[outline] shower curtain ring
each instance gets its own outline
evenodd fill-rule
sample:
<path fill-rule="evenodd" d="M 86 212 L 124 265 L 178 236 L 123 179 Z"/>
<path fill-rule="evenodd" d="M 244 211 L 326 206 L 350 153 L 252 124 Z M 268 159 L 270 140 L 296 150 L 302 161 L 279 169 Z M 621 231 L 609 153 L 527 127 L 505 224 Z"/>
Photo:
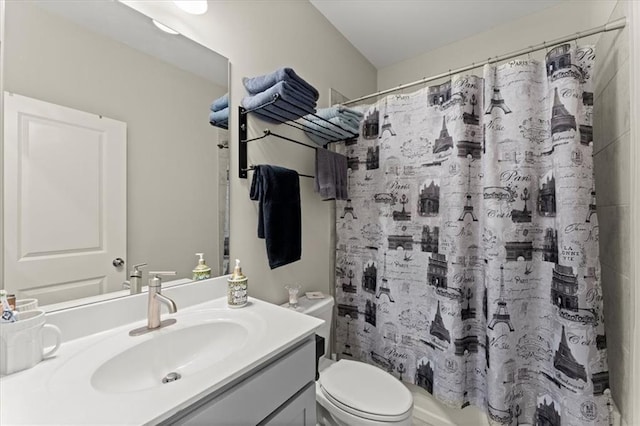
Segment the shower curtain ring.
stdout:
<path fill-rule="evenodd" d="M 580 37 L 580 32 L 576 32 L 576 36 L 574 40 L 576 51 L 578 50 L 578 40 Z"/>
<path fill-rule="evenodd" d="M 529 47 L 529 51 L 527 53 L 529 61 L 530 59 L 531 61 L 531 54 L 533 50 L 533 46 L 531 44 Z"/>
<path fill-rule="evenodd" d="M 548 49 L 546 43 L 546 41 L 543 41 L 543 47 L 545 50 L 545 58 L 548 54 Z"/>

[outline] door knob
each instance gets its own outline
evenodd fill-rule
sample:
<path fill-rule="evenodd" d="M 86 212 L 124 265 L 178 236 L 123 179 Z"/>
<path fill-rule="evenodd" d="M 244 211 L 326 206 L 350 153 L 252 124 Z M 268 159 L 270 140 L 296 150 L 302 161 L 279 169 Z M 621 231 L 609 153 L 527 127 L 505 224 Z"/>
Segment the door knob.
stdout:
<path fill-rule="evenodd" d="M 118 257 L 112 261 L 113 266 L 117 268 L 120 267 L 122 267 L 125 263 L 125 261 L 121 258 Z"/>

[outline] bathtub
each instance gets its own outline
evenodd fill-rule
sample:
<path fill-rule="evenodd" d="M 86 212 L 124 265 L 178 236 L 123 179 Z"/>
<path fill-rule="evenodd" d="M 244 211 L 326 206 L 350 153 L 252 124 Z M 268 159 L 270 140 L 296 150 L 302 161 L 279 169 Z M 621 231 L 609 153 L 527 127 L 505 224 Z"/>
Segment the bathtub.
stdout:
<path fill-rule="evenodd" d="M 469 406 L 463 409 L 457 409 L 449 407 L 437 401 L 434 397 L 415 385 L 404 383 L 413 394 L 414 402 L 414 408 L 413 417 L 417 426 L 489 426 L 489 422 L 484 411 L 474 406 Z M 612 400 L 612 421 L 611 426 L 626 426 L 626 423 L 621 421 L 620 413 Z M 521 426 L 527 425 L 525 423 L 520 423 Z"/>

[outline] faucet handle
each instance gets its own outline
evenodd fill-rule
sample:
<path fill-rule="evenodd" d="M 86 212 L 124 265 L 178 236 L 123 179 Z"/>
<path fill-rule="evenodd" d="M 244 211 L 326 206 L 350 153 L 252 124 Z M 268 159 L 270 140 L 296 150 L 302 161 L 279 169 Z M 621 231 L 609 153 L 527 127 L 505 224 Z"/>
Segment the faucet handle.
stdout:
<path fill-rule="evenodd" d="M 147 263 L 142 263 L 134 265 L 131 267 L 133 268 L 130 274 L 131 277 L 136 277 L 140 278 L 142 277 L 141 268 L 147 265 Z"/>
<path fill-rule="evenodd" d="M 149 271 L 148 273 L 150 278 L 149 279 L 149 287 L 154 287 L 159 289 L 161 285 L 161 276 L 174 276 L 177 274 L 176 271 Z M 158 292 L 161 290 L 157 290 Z"/>

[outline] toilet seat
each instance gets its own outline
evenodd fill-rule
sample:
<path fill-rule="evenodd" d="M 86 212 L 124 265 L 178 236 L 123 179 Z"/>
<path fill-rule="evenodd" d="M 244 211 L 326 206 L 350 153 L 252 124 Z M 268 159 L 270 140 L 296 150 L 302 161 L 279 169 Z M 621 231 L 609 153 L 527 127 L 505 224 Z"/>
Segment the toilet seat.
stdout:
<path fill-rule="evenodd" d="M 340 409 L 348 413 L 365 419 L 386 422 L 398 422 L 404 420 L 411 415 L 413 400 L 411 393 L 404 385 L 393 376 L 374 366 L 360 362 L 345 360 L 341 360 L 328 367 L 321 373 L 319 381 L 320 388 L 324 396 L 333 404 Z"/>

